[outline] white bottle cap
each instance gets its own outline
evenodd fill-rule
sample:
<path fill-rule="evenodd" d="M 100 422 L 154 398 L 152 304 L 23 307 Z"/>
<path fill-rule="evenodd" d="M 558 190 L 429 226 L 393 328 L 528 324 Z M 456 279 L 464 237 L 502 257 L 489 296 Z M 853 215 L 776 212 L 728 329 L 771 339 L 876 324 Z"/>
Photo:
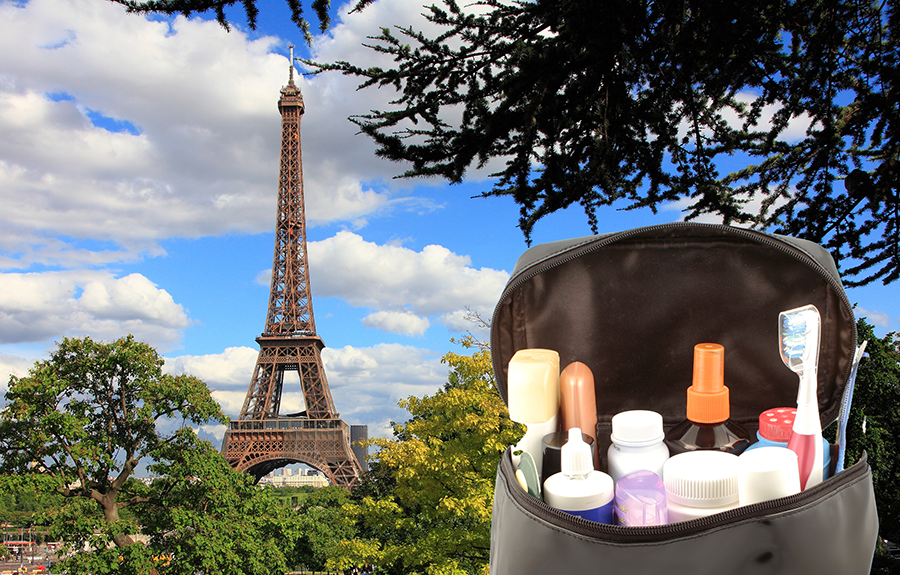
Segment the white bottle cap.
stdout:
<path fill-rule="evenodd" d="M 646 410 L 632 410 L 616 414 L 612 419 L 612 428 L 611 439 L 613 443 L 625 447 L 637 447 L 651 445 L 664 440 L 663 419 L 660 413 Z"/>
<path fill-rule="evenodd" d="M 594 471 L 592 454 L 589 445 L 582 440 L 582 429 L 575 427 L 568 429 L 568 441 L 561 449 L 561 472 L 567 477 L 571 478 L 587 476 L 590 472 Z"/>
<path fill-rule="evenodd" d="M 667 460 L 663 469 L 664 480 L 668 500 L 685 506 L 706 508 L 723 506 L 738 503 L 738 457 L 734 454 L 716 451 L 694 451 L 675 455 Z"/>
<path fill-rule="evenodd" d="M 794 451 L 783 447 L 769 446 L 746 451 L 739 456 L 739 478 L 738 482 L 740 505 L 748 505 L 795 494 L 801 491 L 800 486 L 798 456 Z"/>

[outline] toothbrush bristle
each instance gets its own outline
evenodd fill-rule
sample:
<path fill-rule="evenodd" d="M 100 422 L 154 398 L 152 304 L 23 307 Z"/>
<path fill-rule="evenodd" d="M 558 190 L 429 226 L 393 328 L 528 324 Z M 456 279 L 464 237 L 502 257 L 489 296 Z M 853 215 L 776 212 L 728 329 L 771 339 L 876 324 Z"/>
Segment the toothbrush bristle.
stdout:
<path fill-rule="evenodd" d="M 802 358 L 806 345 L 807 323 L 803 314 L 787 314 L 783 316 L 782 331 L 782 338 L 783 352 L 786 357 L 792 359 L 798 359 Z"/>

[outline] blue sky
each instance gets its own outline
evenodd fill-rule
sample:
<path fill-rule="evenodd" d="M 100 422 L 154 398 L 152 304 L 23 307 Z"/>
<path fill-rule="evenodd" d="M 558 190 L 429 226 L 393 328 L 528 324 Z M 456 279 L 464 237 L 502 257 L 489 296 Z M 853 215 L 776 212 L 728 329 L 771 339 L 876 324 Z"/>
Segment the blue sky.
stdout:
<path fill-rule="evenodd" d="M 297 45 L 297 55 L 324 61 L 349 60 L 362 65 L 377 64 L 378 56 L 360 44 L 382 26 L 411 23 L 421 28 L 421 0 L 380 0 L 360 14 L 347 15 L 348 5 L 335 4 L 332 29 L 307 49 L 282 0 L 261 0 L 259 31 L 247 32 L 242 11 L 235 10 L 230 34 L 210 20 L 142 18 L 104 0 L 0 0 L 0 380 L 4 387 L 10 373 L 22 375 L 64 335 L 112 339 L 128 333 L 153 344 L 166 356 L 169 371 L 192 373 L 206 380 L 228 413 L 237 414 L 246 392 L 258 350 L 254 340 L 264 327 L 272 259 L 280 121 L 276 103 L 288 76 L 288 44 Z M 455 348 L 448 340 L 473 326 L 463 319 L 467 306 L 488 318 L 511 269 L 526 245 L 516 225 L 519 211 L 510 199 L 471 199 L 491 186 L 484 173 L 472 173 L 462 185 L 449 186 L 438 180 L 398 181 L 391 178 L 404 167 L 374 158 L 373 145 L 345 118 L 385 106 L 392 94 L 376 90 L 356 91 L 353 79 L 329 74 L 298 80 L 306 105 L 302 135 L 313 296 L 317 330 L 324 341 L 326 369 L 337 409 L 348 423 L 369 425 L 371 435 L 387 435 L 389 421 L 407 417 L 396 405 L 400 398 L 431 393 L 447 380 L 440 356 Z M 848 292 L 881 334 L 899 327 L 898 287 L 877 285 Z M 584 215 L 577 209 L 545 217 L 534 229 L 535 243 L 590 234 Z M 607 211 L 600 215 L 601 232 L 682 219 L 678 205 L 658 213 Z M 294 411 L 303 401 L 298 388 L 287 384 L 282 411 Z M 211 427 L 205 432 L 221 439 L 222 427 Z"/>

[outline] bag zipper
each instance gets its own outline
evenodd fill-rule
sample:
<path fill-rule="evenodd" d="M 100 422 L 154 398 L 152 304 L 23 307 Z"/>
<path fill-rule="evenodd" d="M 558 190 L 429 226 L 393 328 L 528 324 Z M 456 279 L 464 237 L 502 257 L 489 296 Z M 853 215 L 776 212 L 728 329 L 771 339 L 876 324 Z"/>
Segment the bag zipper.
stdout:
<path fill-rule="evenodd" d="M 689 537 L 719 527 L 733 525 L 740 521 L 756 520 L 763 517 L 783 514 L 798 510 L 816 501 L 824 494 L 832 494 L 869 473 L 866 454 L 854 465 L 812 488 L 791 496 L 736 508 L 728 511 L 688 521 L 658 526 L 626 527 L 596 523 L 561 511 L 526 493 L 516 481 L 509 448 L 502 458 L 498 472 L 502 475 L 507 489 L 514 502 L 534 517 L 576 534 L 610 543 L 647 543 L 670 541 L 674 538 Z"/>

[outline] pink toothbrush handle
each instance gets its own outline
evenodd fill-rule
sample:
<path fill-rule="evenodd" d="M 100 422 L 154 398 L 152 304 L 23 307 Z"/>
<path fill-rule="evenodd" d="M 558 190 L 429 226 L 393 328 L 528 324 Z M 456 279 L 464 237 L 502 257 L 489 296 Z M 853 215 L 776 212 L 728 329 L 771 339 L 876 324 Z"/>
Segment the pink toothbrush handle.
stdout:
<path fill-rule="evenodd" d="M 821 451 L 821 440 L 814 435 L 801 434 L 794 432 L 791 436 L 787 447 L 796 453 L 798 457 L 800 484 L 802 490 L 811 487 L 807 483 L 814 472 L 817 458 L 816 453 L 817 444 Z M 820 468 L 822 464 L 822 458 L 818 458 Z"/>

